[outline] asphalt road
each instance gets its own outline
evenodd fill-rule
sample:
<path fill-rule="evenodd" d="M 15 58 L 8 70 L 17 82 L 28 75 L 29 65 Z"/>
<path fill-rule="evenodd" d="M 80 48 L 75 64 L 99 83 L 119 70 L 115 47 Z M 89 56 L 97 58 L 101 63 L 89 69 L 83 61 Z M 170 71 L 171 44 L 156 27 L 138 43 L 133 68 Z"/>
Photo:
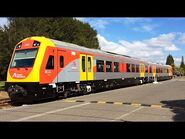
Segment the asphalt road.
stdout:
<path fill-rule="evenodd" d="M 112 90 L 85 95 L 84 96 L 72 97 L 67 99 L 63 99 L 35 104 L 28 105 L 24 105 L 19 107 L 2 109 L 0 111 L 0 121 L 64 121 L 126 121 L 185 121 L 185 79 L 176 78 L 171 80 L 159 82 L 158 84 L 147 84 L 136 86 L 128 87 Z"/>

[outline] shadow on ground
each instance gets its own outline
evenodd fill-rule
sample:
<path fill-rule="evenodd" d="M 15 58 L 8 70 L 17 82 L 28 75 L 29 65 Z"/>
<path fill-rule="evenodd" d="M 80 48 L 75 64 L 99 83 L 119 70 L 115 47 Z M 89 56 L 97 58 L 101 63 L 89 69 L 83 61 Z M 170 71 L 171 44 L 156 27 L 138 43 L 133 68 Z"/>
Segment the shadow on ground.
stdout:
<path fill-rule="evenodd" d="M 173 120 L 176 121 L 181 121 L 185 122 L 185 99 L 181 99 L 183 100 L 173 100 L 165 101 L 161 101 L 162 105 L 163 103 L 165 107 L 169 107 L 171 110 L 175 115 L 173 116 Z"/>

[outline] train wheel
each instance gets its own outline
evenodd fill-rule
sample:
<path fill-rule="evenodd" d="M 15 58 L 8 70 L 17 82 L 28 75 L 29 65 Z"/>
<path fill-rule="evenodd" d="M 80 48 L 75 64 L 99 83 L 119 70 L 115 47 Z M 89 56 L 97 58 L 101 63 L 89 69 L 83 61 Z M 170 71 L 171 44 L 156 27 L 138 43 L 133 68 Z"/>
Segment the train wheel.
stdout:
<path fill-rule="evenodd" d="M 68 97 L 70 93 L 69 91 L 64 91 L 62 96 L 64 99 Z"/>

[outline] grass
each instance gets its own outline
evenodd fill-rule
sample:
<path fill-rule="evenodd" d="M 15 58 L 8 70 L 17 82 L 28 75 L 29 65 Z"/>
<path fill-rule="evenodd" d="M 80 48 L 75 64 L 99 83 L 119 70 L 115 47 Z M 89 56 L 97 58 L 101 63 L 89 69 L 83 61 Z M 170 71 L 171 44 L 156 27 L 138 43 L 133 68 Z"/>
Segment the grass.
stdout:
<path fill-rule="evenodd" d="M 4 81 L 0 81 L 0 91 L 3 90 L 4 90 L 5 81 L 4 83 Z"/>

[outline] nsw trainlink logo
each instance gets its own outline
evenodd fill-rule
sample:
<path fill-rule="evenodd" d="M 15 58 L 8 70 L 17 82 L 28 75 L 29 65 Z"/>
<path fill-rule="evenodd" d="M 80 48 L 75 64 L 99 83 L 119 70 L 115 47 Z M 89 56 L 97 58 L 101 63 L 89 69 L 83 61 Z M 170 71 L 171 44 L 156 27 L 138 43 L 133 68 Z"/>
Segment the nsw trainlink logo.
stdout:
<path fill-rule="evenodd" d="M 14 72 L 12 77 L 17 78 L 21 78 L 19 79 L 25 78 L 25 75 L 16 73 L 15 74 Z"/>

